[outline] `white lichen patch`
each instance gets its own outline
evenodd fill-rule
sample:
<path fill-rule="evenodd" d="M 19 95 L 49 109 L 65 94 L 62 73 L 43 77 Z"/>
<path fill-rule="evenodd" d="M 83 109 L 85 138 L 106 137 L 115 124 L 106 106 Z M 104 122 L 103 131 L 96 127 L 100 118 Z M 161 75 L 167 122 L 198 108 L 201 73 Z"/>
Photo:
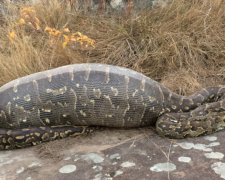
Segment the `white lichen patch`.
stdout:
<path fill-rule="evenodd" d="M 79 160 L 81 158 L 75 158 L 74 160 L 75 162 Z"/>
<path fill-rule="evenodd" d="M 213 150 L 212 149 L 208 147 L 212 147 L 210 146 L 205 144 L 201 144 L 197 143 L 197 144 L 187 142 L 183 142 L 181 143 L 177 143 L 181 148 L 189 150 L 188 149 L 202 150 L 201 151 L 209 152 Z"/>
<path fill-rule="evenodd" d="M 99 155 L 95 153 L 88 153 L 90 154 L 82 155 L 81 157 L 82 159 L 87 161 L 91 161 L 95 163 L 102 163 L 104 160 L 104 158 Z"/>
<path fill-rule="evenodd" d="M 92 169 L 93 169 L 97 172 L 102 171 L 103 167 L 101 166 L 93 166 Z"/>
<path fill-rule="evenodd" d="M 65 157 L 64 159 L 65 161 L 70 160 L 71 160 L 71 157 Z"/>
<path fill-rule="evenodd" d="M 194 145 L 193 143 L 183 142 L 181 143 L 177 143 L 177 146 L 178 144 L 181 148 L 186 149 L 191 149 L 195 146 Z"/>
<path fill-rule="evenodd" d="M 39 166 L 40 167 L 43 165 L 39 162 L 33 162 L 29 165 L 27 166 L 30 168 Z"/>
<path fill-rule="evenodd" d="M 124 162 L 119 166 L 126 168 L 132 167 L 135 166 L 135 163 L 127 161 L 125 162 Z"/>
<path fill-rule="evenodd" d="M 68 174 L 66 173 L 71 173 L 75 171 L 76 171 L 76 166 L 72 164 L 67 164 L 69 165 L 66 165 L 60 168 L 59 171 L 61 173 L 66 174 L 64 173 Z"/>
<path fill-rule="evenodd" d="M 117 165 L 118 163 L 117 162 L 113 162 L 112 165 Z"/>
<path fill-rule="evenodd" d="M 113 179 L 109 173 L 104 174 L 104 177 L 101 179 L 106 180 L 113 180 Z"/>
<path fill-rule="evenodd" d="M 220 175 L 221 178 L 225 179 L 225 163 L 219 162 L 215 162 L 217 163 L 213 163 L 211 166 L 211 167 L 214 171 L 216 174 Z"/>
<path fill-rule="evenodd" d="M 0 162 L 0 167 L 4 165 L 11 164 L 14 162 L 14 159 L 8 159 L 10 160 L 6 160 L 2 162 Z"/>
<path fill-rule="evenodd" d="M 94 179 L 92 180 L 101 180 L 102 178 L 102 174 L 100 173 L 98 174 L 96 174 Z"/>
<path fill-rule="evenodd" d="M 122 172 L 124 171 L 119 170 L 118 169 L 115 173 L 114 177 L 118 176 L 124 173 Z"/>
<path fill-rule="evenodd" d="M 209 146 L 205 144 L 194 144 L 193 149 L 205 151 L 208 151 L 206 152 L 212 151 L 212 149 L 207 147 Z"/>
<path fill-rule="evenodd" d="M 187 163 L 191 162 L 191 158 L 190 157 L 186 157 L 182 156 L 178 158 L 179 163 L 180 162 L 184 162 Z"/>
<path fill-rule="evenodd" d="M 220 144 L 220 142 L 213 142 L 209 144 L 208 147 L 210 147 L 219 146 Z"/>
<path fill-rule="evenodd" d="M 211 153 L 206 153 L 204 154 L 206 158 L 213 159 L 223 159 L 224 155 L 223 153 L 217 152 L 209 152 Z M 224 170 L 225 172 L 225 169 Z"/>
<path fill-rule="evenodd" d="M 217 137 L 215 136 L 205 136 L 204 139 L 210 141 L 216 141 L 217 139 Z"/>
<path fill-rule="evenodd" d="M 17 172 L 15 173 L 19 174 L 23 172 L 24 172 L 25 168 L 23 167 L 21 167 L 15 171 Z"/>
<path fill-rule="evenodd" d="M 7 152 L 1 152 L 0 157 L 0 167 L 5 164 L 10 164 L 10 163 L 14 161 L 8 157 L 12 154 L 8 152 L 11 152 L 9 151 Z"/>
<path fill-rule="evenodd" d="M 114 159 L 118 159 L 116 160 L 121 159 L 121 157 L 119 153 L 116 153 L 109 156 L 109 158 L 113 160 Z"/>
<path fill-rule="evenodd" d="M 32 180 L 32 176 L 31 178 L 30 176 L 25 179 L 26 180 Z"/>
<path fill-rule="evenodd" d="M 172 163 L 166 162 L 164 163 L 160 163 L 153 165 L 155 166 L 150 167 L 150 170 L 156 172 L 164 172 L 162 171 L 167 172 L 168 172 L 176 170 L 176 165 Z"/>

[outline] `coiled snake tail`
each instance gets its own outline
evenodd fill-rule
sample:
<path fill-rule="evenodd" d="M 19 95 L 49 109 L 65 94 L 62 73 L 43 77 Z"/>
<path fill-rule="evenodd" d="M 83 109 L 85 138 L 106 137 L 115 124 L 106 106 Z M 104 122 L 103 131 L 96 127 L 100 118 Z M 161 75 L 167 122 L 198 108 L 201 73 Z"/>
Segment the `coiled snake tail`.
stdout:
<path fill-rule="evenodd" d="M 225 100 L 219 100 L 221 101 L 206 104 L 202 105 L 195 109 L 189 112 L 173 113 L 169 113 L 165 114 L 158 118 L 157 122 L 156 123 L 156 130 L 159 135 L 174 138 L 196 137 L 202 135 L 207 135 L 225 129 Z"/>

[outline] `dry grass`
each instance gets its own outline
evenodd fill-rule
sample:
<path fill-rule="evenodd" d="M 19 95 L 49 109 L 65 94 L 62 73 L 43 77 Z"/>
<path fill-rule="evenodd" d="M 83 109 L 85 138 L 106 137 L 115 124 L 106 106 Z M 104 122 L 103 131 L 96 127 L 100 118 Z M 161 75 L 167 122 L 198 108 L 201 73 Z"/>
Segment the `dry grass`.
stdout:
<path fill-rule="evenodd" d="M 90 11 L 85 13 L 73 10 L 62 4 L 57 0 L 52 0 L 48 1 L 42 0 L 41 3 L 35 5 L 36 16 L 40 21 L 40 25 L 43 29 L 47 26 L 61 30 L 66 27 L 75 32 L 80 32 L 95 40 L 95 48 L 86 48 L 71 45 L 64 48 L 60 45 L 60 39 L 52 41 L 46 32 L 29 27 L 15 27 L 15 23 L 18 19 L 20 10 L 12 5 L 9 6 L 9 15 L 6 19 L 4 24 L 0 29 L 0 70 L 1 68 L 0 84 L 4 84 L 11 80 L 24 75 L 43 70 L 71 63 L 92 62 L 105 63 L 124 66 L 134 69 L 162 82 L 175 91 L 185 94 L 189 94 L 203 86 L 213 85 L 225 83 L 224 79 L 225 75 L 225 3 L 221 0 L 174 0 L 167 6 L 163 8 L 158 7 L 151 10 L 147 10 L 133 14 L 129 16 L 122 16 L 98 14 L 94 14 Z M 13 30 L 16 32 L 17 36 L 12 44 L 6 35 Z"/>

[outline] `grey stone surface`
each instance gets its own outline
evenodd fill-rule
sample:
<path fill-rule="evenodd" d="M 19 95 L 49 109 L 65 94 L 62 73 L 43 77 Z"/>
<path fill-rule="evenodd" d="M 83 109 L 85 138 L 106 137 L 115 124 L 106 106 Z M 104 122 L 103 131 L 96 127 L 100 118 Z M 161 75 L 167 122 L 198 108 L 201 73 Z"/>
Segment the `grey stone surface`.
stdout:
<path fill-rule="evenodd" d="M 84 180 L 88 179 L 99 180 L 116 180 L 155 179 L 159 180 L 164 179 L 171 179 L 176 180 L 180 179 L 191 180 L 200 178 L 205 180 L 220 179 L 225 179 L 225 163 L 224 156 L 225 152 L 224 145 L 224 131 L 209 136 L 178 140 L 173 140 L 160 137 L 151 129 L 146 128 L 144 129 L 119 130 L 111 129 L 101 130 L 87 136 L 68 138 L 61 140 L 43 144 L 35 147 L 11 151 L 4 151 L 0 152 L 0 179 L 11 180 L 38 180 L 53 179 L 60 180 L 64 179 L 69 180 Z"/>

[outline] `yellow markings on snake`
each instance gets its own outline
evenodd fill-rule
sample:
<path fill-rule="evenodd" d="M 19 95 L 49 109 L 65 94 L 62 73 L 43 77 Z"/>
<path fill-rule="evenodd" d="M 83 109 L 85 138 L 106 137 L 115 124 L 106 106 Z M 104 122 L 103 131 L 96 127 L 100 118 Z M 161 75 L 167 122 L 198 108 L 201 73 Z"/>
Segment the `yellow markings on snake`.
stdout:
<path fill-rule="evenodd" d="M 99 99 L 101 97 L 101 93 L 102 94 L 100 89 L 95 89 L 94 87 L 93 92 L 95 97 Z"/>
<path fill-rule="evenodd" d="M 6 106 L 6 109 L 9 115 L 11 115 L 11 104 L 13 103 L 9 102 L 8 102 Z"/>
<path fill-rule="evenodd" d="M 106 117 L 111 118 L 114 116 L 111 114 L 106 114 L 105 117 L 108 118 Z"/>
<path fill-rule="evenodd" d="M 2 138 L 2 142 L 5 143 L 6 143 L 6 139 L 4 138 Z"/>
<path fill-rule="evenodd" d="M 194 101 L 191 99 L 187 99 L 190 101 L 190 105 L 194 105 Z"/>
<path fill-rule="evenodd" d="M 13 98 L 14 102 L 15 101 L 20 99 L 20 97 L 18 96 L 14 97 Z"/>
<path fill-rule="evenodd" d="M 80 114 L 84 117 L 86 117 L 87 116 L 85 112 L 82 110 L 80 110 Z"/>
<path fill-rule="evenodd" d="M 48 133 L 44 133 L 41 138 L 44 142 L 45 141 L 49 139 L 49 134 Z"/>
<path fill-rule="evenodd" d="M 183 103 L 183 99 L 185 98 L 181 97 L 179 103 L 179 105 L 182 105 Z"/>
<path fill-rule="evenodd" d="M 10 144 L 14 142 L 14 141 L 12 137 L 9 137 L 7 140 Z"/>
<path fill-rule="evenodd" d="M 46 129 L 47 128 L 42 126 L 39 128 L 45 131 Z"/>
<path fill-rule="evenodd" d="M 140 90 L 145 91 L 145 86 L 146 80 L 144 79 L 141 80 Z"/>
<path fill-rule="evenodd" d="M 123 117 L 126 115 L 127 111 L 131 110 L 130 109 L 130 107 L 129 103 L 127 103 L 127 107 L 125 109 L 123 113 Z"/>
<path fill-rule="evenodd" d="M 91 70 L 91 67 L 90 69 L 89 65 L 85 71 L 85 74 L 84 78 L 87 82 L 89 79 L 90 74 Z"/>
<path fill-rule="evenodd" d="M 41 134 L 38 132 L 33 133 L 38 137 L 40 137 Z"/>
<path fill-rule="evenodd" d="M 61 135 L 59 136 L 63 138 L 66 137 L 66 134 L 62 132 L 58 133 Z"/>
<path fill-rule="evenodd" d="M 168 97 L 167 100 L 168 101 L 170 102 L 171 100 L 171 98 L 173 94 L 170 92 Z"/>
<path fill-rule="evenodd" d="M 52 80 L 52 75 L 48 72 L 47 71 L 47 76 L 48 82 L 51 82 Z"/>
<path fill-rule="evenodd" d="M 24 100 L 27 102 L 31 101 L 31 96 L 28 94 L 24 96 Z"/>
<path fill-rule="evenodd" d="M 50 119 L 49 118 L 45 118 L 45 122 L 48 124 L 50 124 Z"/>
<path fill-rule="evenodd" d="M 148 97 L 148 98 L 150 102 L 154 102 L 156 100 L 155 97 L 149 96 Z"/>
<path fill-rule="evenodd" d="M 191 108 L 187 106 L 184 107 L 185 110 L 189 110 Z"/>
<path fill-rule="evenodd" d="M 110 80 L 110 74 L 109 76 L 110 70 L 111 69 L 107 66 L 105 70 L 105 80 L 106 84 L 108 84 Z"/>
<path fill-rule="evenodd" d="M 135 96 L 138 91 L 138 89 L 134 89 L 136 90 L 132 93 L 132 97 L 136 97 Z"/>
<path fill-rule="evenodd" d="M 30 142 L 31 142 L 35 139 L 33 137 L 30 137 L 26 138 L 25 142 L 29 143 Z"/>
<path fill-rule="evenodd" d="M 113 104 L 109 95 L 104 95 L 104 98 L 110 103 L 111 107 L 111 108 L 115 108 L 115 106 Z"/>
<path fill-rule="evenodd" d="M 177 106 L 173 105 L 170 107 L 175 110 L 177 109 Z"/>
<path fill-rule="evenodd" d="M 118 96 L 119 91 L 118 90 L 117 88 L 111 87 L 111 90 L 114 96 Z"/>
<path fill-rule="evenodd" d="M 143 102 L 144 100 L 144 98 L 142 94 L 140 97 L 140 101 Z"/>
<path fill-rule="evenodd" d="M 62 95 L 62 94 L 66 93 L 67 89 L 67 88 L 65 85 L 64 87 L 57 89 L 48 89 L 50 88 L 46 89 L 46 93 L 51 93 L 56 96 L 58 95 Z"/>
<path fill-rule="evenodd" d="M 63 114 L 62 116 L 65 118 L 69 116 L 68 114 Z"/>
<path fill-rule="evenodd" d="M 90 99 L 90 103 L 94 105 L 95 105 L 95 100 L 94 99 Z"/>
<path fill-rule="evenodd" d="M 72 133 L 72 131 L 70 130 L 66 130 L 65 133 L 66 134 Z"/>
<path fill-rule="evenodd" d="M 126 75 L 124 76 L 125 82 L 125 83 L 127 86 L 130 81 L 130 78 Z"/>
<path fill-rule="evenodd" d="M 16 136 L 15 138 L 19 140 L 21 140 L 25 138 L 25 136 Z"/>
<path fill-rule="evenodd" d="M 53 110 L 51 108 L 43 108 L 41 109 L 43 112 L 47 112 L 49 113 Z"/>
<path fill-rule="evenodd" d="M 8 135 L 11 135 L 12 131 L 13 130 L 9 130 L 5 133 Z"/>
<path fill-rule="evenodd" d="M 17 80 L 14 85 L 13 88 L 13 92 L 15 93 L 19 92 L 18 91 L 19 80 Z"/>
<path fill-rule="evenodd" d="M 164 102 L 165 102 L 165 99 L 164 94 L 161 87 L 159 86 L 161 85 L 157 85 L 161 96 L 161 101 Z"/>
<path fill-rule="evenodd" d="M 69 73 L 70 79 L 72 81 L 74 81 L 74 73 L 72 68 Z"/>

